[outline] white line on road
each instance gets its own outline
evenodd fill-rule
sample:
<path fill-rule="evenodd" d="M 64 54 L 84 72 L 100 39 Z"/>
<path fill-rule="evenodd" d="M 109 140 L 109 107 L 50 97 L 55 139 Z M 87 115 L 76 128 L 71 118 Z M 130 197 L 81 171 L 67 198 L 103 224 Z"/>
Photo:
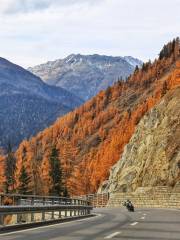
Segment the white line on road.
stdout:
<path fill-rule="evenodd" d="M 148 214 L 144 213 L 143 215 L 146 216 Z"/>
<path fill-rule="evenodd" d="M 138 224 L 138 222 L 135 222 L 130 224 L 132 226 L 134 226 Z"/>
<path fill-rule="evenodd" d="M 146 217 L 142 217 L 140 218 L 144 220 L 145 218 Z"/>
<path fill-rule="evenodd" d="M 116 232 L 114 233 L 113 233 L 105 237 L 104 239 L 110 239 L 120 234 L 122 232 Z"/>

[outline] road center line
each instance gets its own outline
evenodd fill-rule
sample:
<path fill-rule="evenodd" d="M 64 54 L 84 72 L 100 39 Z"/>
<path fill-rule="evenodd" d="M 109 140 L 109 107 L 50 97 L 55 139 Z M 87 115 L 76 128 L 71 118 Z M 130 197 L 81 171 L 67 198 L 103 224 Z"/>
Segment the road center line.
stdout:
<path fill-rule="evenodd" d="M 104 239 L 110 239 L 120 234 L 122 232 L 116 232 L 114 233 L 113 233 L 105 237 Z"/>
<path fill-rule="evenodd" d="M 134 226 L 138 224 L 138 222 L 135 222 L 130 224 L 132 226 Z"/>
<path fill-rule="evenodd" d="M 141 217 L 141 219 L 145 219 L 145 217 Z"/>

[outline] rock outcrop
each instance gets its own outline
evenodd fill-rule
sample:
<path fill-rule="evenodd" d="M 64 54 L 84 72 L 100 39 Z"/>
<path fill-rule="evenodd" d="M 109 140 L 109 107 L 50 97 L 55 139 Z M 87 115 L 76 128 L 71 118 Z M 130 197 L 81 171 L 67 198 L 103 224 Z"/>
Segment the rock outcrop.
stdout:
<path fill-rule="evenodd" d="M 143 117 L 138 125 L 134 134 L 125 148 L 121 158 L 111 169 L 109 180 L 104 183 L 99 190 L 99 192 L 133 192 L 140 187 L 152 187 L 161 185 L 174 187 L 180 180 L 180 86 L 176 89 L 172 90 L 163 98 L 159 104 Z"/>

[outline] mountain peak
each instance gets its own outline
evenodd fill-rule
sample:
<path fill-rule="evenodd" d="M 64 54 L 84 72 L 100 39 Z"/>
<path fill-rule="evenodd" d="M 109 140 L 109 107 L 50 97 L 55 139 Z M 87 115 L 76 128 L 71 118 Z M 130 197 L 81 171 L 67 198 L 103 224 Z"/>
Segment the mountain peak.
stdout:
<path fill-rule="evenodd" d="M 136 65 L 141 65 L 142 63 L 140 60 L 132 57 L 116 57 L 96 54 L 88 55 L 84 55 L 77 53 L 79 54 L 70 54 L 66 58 L 60 59 L 36 66 L 32 68 L 29 68 L 30 71 L 43 79 L 47 84 L 52 85 L 59 86 L 82 98 L 82 99 L 87 100 L 96 95 L 100 91 L 105 89 L 112 84 L 117 81 L 121 77 L 125 79 L 128 76 L 133 72 Z"/>

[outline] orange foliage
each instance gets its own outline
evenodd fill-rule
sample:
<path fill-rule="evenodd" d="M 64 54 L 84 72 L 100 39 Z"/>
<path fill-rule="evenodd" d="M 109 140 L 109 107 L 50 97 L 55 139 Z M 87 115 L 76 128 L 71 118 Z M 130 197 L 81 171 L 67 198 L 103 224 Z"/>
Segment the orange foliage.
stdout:
<path fill-rule="evenodd" d="M 0 156 L 0 192 L 3 192 L 4 190 L 5 175 L 4 172 L 4 160 L 5 160 L 3 156 Z"/>
<path fill-rule="evenodd" d="M 136 69 L 133 75 L 129 77 L 126 82 L 119 81 L 105 91 L 102 91 L 96 96 L 79 108 L 59 119 L 53 125 L 41 132 L 35 137 L 27 141 L 22 142 L 16 153 L 18 170 L 16 174 L 18 179 L 19 172 L 23 161 L 32 177 L 32 188 L 35 193 L 44 194 L 48 194 L 52 183 L 49 174 L 49 160 L 50 150 L 53 144 L 59 150 L 61 162 L 62 162 L 66 178 L 66 184 L 71 195 L 83 194 L 96 192 L 101 182 L 105 180 L 108 176 L 110 167 L 118 161 L 123 151 L 124 147 L 129 141 L 134 132 L 136 126 L 146 112 L 150 110 L 163 96 L 167 91 L 180 85 L 180 75 L 179 61 L 175 67 L 175 55 L 174 53 L 166 58 L 158 59 L 153 63 L 149 62 L 143 65 L 142 69 Z"/>

